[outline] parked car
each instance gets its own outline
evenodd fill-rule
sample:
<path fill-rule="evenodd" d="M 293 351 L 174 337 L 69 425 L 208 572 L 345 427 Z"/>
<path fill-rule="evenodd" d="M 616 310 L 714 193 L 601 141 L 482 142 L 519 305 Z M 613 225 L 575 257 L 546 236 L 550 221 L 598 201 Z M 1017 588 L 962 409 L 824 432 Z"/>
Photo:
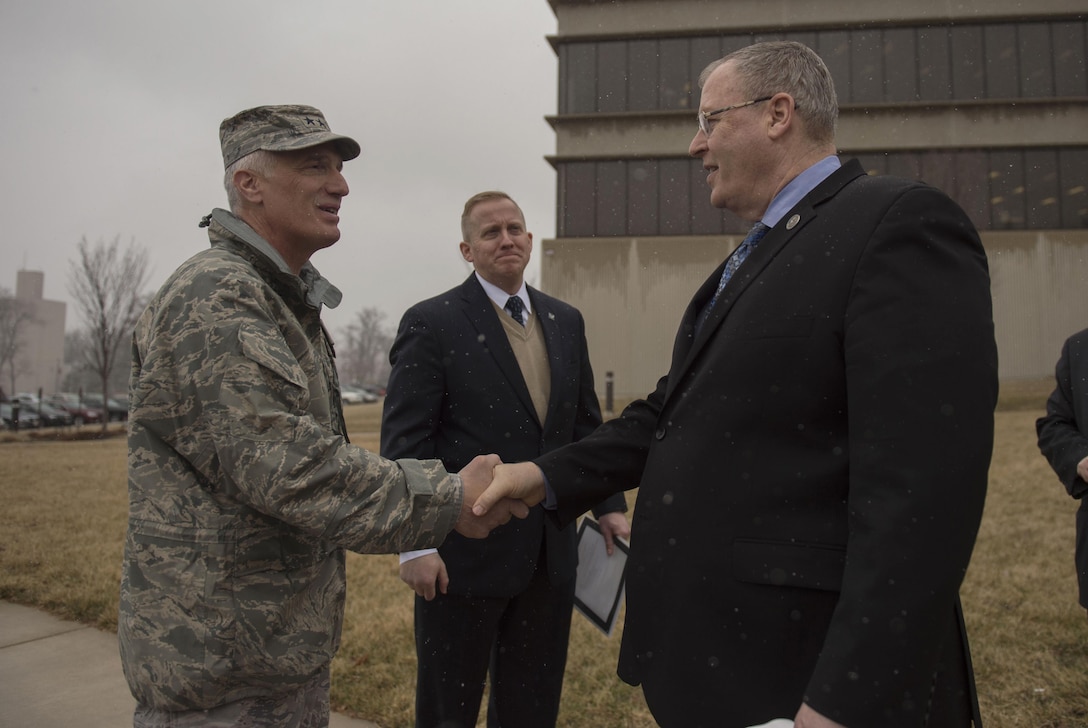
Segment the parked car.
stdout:
<path fill-rule="evenodd" d="M 341 386 L 341 398 L 343 404 L 347 404 L 370 403 L 378 401 L 378 397 L 364 389 L 351 386 Z"/>
<path fill-rule="evenodd" d="M 19 402 L 21 411 L 31 412 L 38 417 L 41 426 L 45 427 L 52 426 L 69 426 L 74 424 L 74 417 L 64 409 L 56 407 L 46 400 L 39 401 L 37 394 L 27 393 L 19 393 L 13 398 Z"/>
<path fill-rule="evenodd" d="M 71 426 L 75 424 L 75 418 L 71 413 L 61 408 L 57 407 L 45 402 L 41 402 L 38 406 L 33 408 L 34 412 L 39 415 L 42 426 L 47 427 Z"/>
<path fill-rule="evenodd" d="M 362 389 L 371 393 L 380 398 L 386 396 L 386 387 L 380 385 L 374 384 L 369 384 L 367 385 L 363 385 Z"/>
<path fill-rule="evenodd" d="M 15 395 L 20 407 L 20 421 L 24 412 L 31 412 L 38 417 L 40 427 L 49 428 L 56 428 L 71 427 L 75 422 L 75 417 L 63 407 L 59 407 L 46 399 L 38 400 L 38 395 L 27 392 L 22 392 Z"/>
<path fill-rule="evenodd" d="M 47 399 L 47 403 L 64 410 L 73 416 L 75 425 L 100 423 L 102 419 L 101 409 L 95 409 L 81 402 L 79 395 L 75 393 L 58 393 Z"/>
<path fill-rule="evenodd" d="M 363 403 L 363 397 L 361 392 L 345 386 L 341 386 L 340 392 L 342 403 L 345 405 Z"/>
<path fill-rule="evenodd" d="M 40 427 L 40 420 L 37 414 L 30 408 L 20 402 L 18 413 L 18 430 L 35 429 Z M 0 403 L 0 421 L 2 421 L 4 429 L 12 430 L 15 429 L 15 416 L 12 402 Z"/>
<path fill-rule="evenodd" d="M 106 401 L 106 406 L 108 417 L 108 421 L 126 421 L 128 416 L 128 409 L 127 405 L 122 404 L 112 397 Z M 103 408 L 103 399 L 101 394 L 85 394 L 83 398 L 83 403 L 92 409 L 96 409 L 101 412 Z"/>

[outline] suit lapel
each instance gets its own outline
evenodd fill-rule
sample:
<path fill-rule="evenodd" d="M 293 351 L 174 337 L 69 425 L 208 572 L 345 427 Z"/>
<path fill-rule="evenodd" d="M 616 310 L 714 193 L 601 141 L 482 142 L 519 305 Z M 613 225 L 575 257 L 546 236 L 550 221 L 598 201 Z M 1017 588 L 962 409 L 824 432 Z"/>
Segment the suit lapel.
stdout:
<path fill-rule="evenodd" d="M 535 408 L 523 376 L 504 328 L 488 296 L 476 279 L 475 274 L 471 274 L 462 287 L 462 298 L 465 314 L 480 337 L 487 352 L 491 355 L 502 375 L 506 379 L 517 394 L 523 406 L 536 422 Z"/>
<path fill-rule="evenodd" d="M 685 312 L 675 348 L 666 399 L 726 318 L 738 299 L 776 258 L 818 214 L 819 206 L 836 195 L 845 185 L 865 173 L 856 160 L 850 160 L 810 192 L 769 231 L 730 280 L 697 335 L 694 334 L 694 325 L 703 307 L 713 294 L 724 267 L 724 261 L 699 289 Z"/>
<path fill-rule="evenodd" d="M 695 350 L 696 338 L 700 347 L 705 340 L 709 321 L 705 322 L 698 337 L 695 336 L 695 327 L 704 308 L 713 296 L 725 265 L 724 260 L 697 290 L 684 313 L 674 343 L 665 400 L 668 400 L 680 379 L 680 373 L 686 369 L 686 362 Z"/>

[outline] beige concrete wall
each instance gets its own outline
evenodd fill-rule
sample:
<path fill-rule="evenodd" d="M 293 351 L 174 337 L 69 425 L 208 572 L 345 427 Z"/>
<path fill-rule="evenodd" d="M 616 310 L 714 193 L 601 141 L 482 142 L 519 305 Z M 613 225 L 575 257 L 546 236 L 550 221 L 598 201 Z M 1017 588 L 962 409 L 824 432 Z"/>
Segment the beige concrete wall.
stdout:
<path fill-rule="evenodd" d="M 667 372 L 674 338 L 682 313 L 694 292 L 719 263 L 742 240 L 743 236 L 718 237 L 562 239 L 542 242 L 541 289 L 580 308 L 586 320 L 588 342 L 598 395 L 604 397 L 606 372 L 613 371 L 616 398 L 641 397 L 651 392 L 658 378 Z"/>
<path fill-rule="evenodd" d="M 736 30 L 773 28 L 794 26 L 827 27 L 846 25 L 901 23 L 922 20 L 956 19 L 967 23 L 993 19 L 1015 19 L 1027 15 L 1084 13 L 1084 0 L 1034 0 L 1030 4 L 1019 0 L 917 0 L 907 3 L 896 0 L 841 0 L 837 2 L 805 2 L 801 0 L 621 0 L 622 12 L 617 12 L 617 2 L 592 3 L 560 0 L 550 0 L 557 19 L 558 34 L 564 36 L 638 35 L 651 27 L 655 34 L 679 34 L 721 29 Z"/>
<path fill-rule="evenodd" d="M 984 235 L 990 266 L 995 323 L 1000 359 L 1000 372 L 1003 380 L 1051 376 L 1063 342 L 1070 334 L 1088 327 L 1088 231 L 1061 231 L 994 232 Z"/>
<path fill-rule="evenodd" d="M 741 239 L 737 236 L 677 238 L 565 239 L 543 241 L 541 288 L 581 309 L 586 319 L 588 340 L 598 393 L 604 397 L 606 371 L 613 371 L 616 398 L 639 397 L 651 392 L 658 378 L 667 372 L 681 314 L 698 286 Z M 1088 326 L 1088 231 L 1048 231 L 1044 232 L 997 232 L 984 235 L 991 271 L 995 324 L 1001 380 L 1050 377 L 1065 337 Z"/>
<path fill-rule="evenodd" d="M 585 315 L 598 390 L 603 393 L 605 371 L 614 370 L 616 397 L 644 396 L 667 370 L 679 317 L 694 291 L 739 240 L 726 236 L 719 238 L 568 239 L 543 241 L 541 288 L 580 307 Z M 796 0 L 620 0 L 613 2 L 550 0 L 557 17 L 558 37 L 584 39 L 681 35 L 752 30 L 909 24 L 927 20 L 964 22 L 1084 14 L 1086 0 L 986 0 L 918 0 L 909 4 L 891 0 L 845 0 L 813 3 Z M 1050 377 L 1063 340 L 1088 324 L 1088 231 L 987 232 L 983 237 L 990 258 L 1001 379 Z M 998 101 L 947 104 L 846 106 L 841 113 L 837 141 L 848 152 L 1084 145 L 1088 111 L 1081 102 L 1041 99 L 1010 104 Z M 556 160 L 673 157 L 685 154 L 696 128 L 692 112 L 657 111 L 644 113 L 567 115 L 548 119 L 556 131 Z"/>

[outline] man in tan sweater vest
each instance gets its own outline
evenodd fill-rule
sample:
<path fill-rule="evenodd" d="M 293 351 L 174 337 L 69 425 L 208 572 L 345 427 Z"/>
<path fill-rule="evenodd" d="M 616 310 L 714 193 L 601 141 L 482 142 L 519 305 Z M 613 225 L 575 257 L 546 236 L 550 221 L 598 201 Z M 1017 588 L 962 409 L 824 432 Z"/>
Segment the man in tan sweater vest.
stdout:
<path fill-rule="evenodd" d="M 390 356 L 392 367 L 382 426 L 382 454 L 388 457 L 438 458 L 451 469 L 483 452 L 496 452 L 504 462 L 521 462 L 587 436 L 602 421 L 579 311 L 524 284 L 524 273 L 533 246 L 521 208 L 504 192 L 482 192 L 469 199 L 463 211 L 461 254 L 476 270 L 462 285 L 410 308 L 403 317 Z M 464 538 L 448 538 L 439 549 L 401 554 L 401 578 L 416 591 L 415 622 L 417 663 L 416 728 L 471 728 L 475 726 L 488 672 L 491 680 L 487 725 L 550 728 L 556 724 L 569 633 L 577 560 L 574 528 L 559 529 L 537 506 L 525 520 L 506 525 L 475 544 Z M 630 535 L 623 498 L 611 498 L 595 508 L 610 553 L 613 539 Z"/>

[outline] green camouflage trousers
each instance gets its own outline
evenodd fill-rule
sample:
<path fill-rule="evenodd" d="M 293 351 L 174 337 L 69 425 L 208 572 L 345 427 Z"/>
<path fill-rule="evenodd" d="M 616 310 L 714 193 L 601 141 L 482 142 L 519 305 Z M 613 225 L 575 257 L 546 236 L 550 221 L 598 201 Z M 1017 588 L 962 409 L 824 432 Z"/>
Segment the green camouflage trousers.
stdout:
<path fill-rule="evenodd" d="M 281 695 L 246 698 L 213 709 L 176 712 L 159 710 L 137 705 L 134 716 L 134 728 L 327 728 L 330 717 L 330 706 L 329 699 L 330 679 L 328 667 L 294 692 Z"/>

